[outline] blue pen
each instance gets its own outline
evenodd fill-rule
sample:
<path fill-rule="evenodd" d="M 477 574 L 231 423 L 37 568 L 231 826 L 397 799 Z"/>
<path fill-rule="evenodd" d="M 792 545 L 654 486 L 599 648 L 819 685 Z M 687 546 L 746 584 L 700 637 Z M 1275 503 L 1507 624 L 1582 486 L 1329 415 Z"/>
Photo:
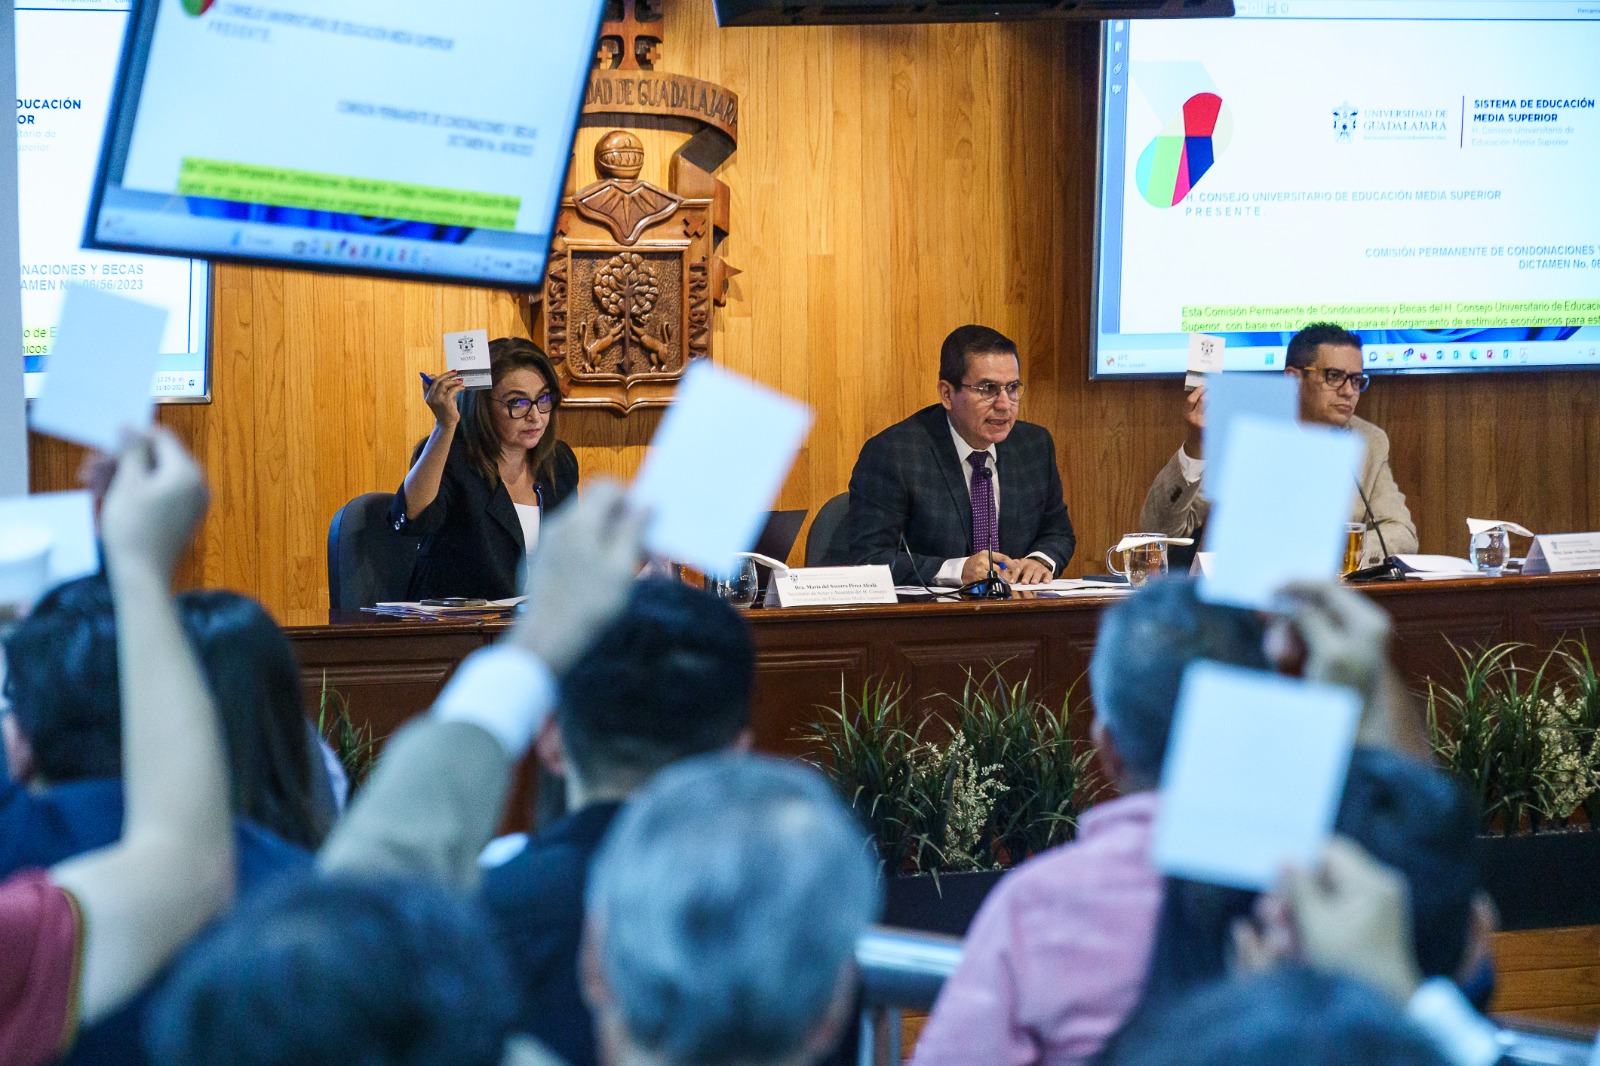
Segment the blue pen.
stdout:
<path fill-rule="evenodd" d="M 424 385 L 425 389 L 431 387 L 435 379 L 432 378 L 424 372 L 419 372 L 419 375 Z"/>

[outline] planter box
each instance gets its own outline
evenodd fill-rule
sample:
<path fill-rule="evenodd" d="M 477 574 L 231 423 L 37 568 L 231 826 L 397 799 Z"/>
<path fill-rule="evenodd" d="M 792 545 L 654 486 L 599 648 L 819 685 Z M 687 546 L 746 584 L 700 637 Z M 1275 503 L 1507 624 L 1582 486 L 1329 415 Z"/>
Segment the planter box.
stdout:
<path fill-rule="evenodd" d="M 1500 909 L 1502 928 L 1508 931 L 1600 924 L 1600 891 L 1595 887 L 1600 880 L 1600 833 L 1592 830 L 1569 830 L 1480 838 L 1480 852 L 1484 885 Z"/>
<path fill-rule="evenodd" d="M 886 881 L 884 925 L 963 937 L 986 896 L 1005 871 L 998 870 L 940 874 L 937 880 L 931 875 L 900 876 Z"/>
<path fill-rule="evenodd" d="M 1502 928 L 1508 931 L 1600 924 L 1600 831 L 1568 830 L 1480 838 L 1480 855 L 1484 886 L 1500 909 Z M 937 887 L 932 875 L 900 876 L 887 881 L 884 923 L 892 926 L 963 937 L 975 914 L 1004 871 L 982 871 L 939 875 Z"/>

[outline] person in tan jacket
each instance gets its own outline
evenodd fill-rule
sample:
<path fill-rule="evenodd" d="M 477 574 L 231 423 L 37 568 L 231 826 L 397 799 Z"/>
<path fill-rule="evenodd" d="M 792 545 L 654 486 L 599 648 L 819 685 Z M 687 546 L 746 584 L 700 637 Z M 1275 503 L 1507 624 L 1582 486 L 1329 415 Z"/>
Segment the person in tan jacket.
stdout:
<path fill-rule="evenodd" d="M 1350 430 L 1363 437 L 1365 457 L 1360 477 L 1361 493 L 1353 493 L 1352 521 L 1367 525 L 1362 565 L 1377 563 L 1387 554 L 1413 553 L 1418 547 L 1416 527 L 1390 469 L 1388 437 L 1381 428 L 1354 415 L 1361 396 L 1373 379 L 1363 371 L 1361 340 L 1356 334 L 1330 323 L 1314 323 L 1297 332 L 1288 344 L 1285 373 L 1300 379 L 1300 420 Z M 1186 431 L 1185 441 L 1157 475 L 1140 512 L 1139 531 L 1186 537 L 1198 534 L 1206 522 L 1210 504 L 1201 492 L 1205 390 L 1203 385 L 1188 394 L 1184 415 Z"/>

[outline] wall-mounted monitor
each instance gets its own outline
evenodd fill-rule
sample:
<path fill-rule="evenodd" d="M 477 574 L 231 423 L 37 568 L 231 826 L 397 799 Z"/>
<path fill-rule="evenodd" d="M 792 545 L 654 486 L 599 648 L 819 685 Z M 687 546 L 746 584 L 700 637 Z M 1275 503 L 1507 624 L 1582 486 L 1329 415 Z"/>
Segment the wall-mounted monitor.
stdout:
<path fill-rule="evenodd" d="M 1100 172 L 1091 375 L 1100 378 L 1181 374 L 1190 332 L 1224 335 L 1228 369 L 1281 370 L 1287 339 L 1308 321 L 1331 320 L 1361 333 L 1369 371 L 1447 372 L 1600 366 L 1600 53 L 1600 5 L 1587 0 L 1246 0 L 1234 19 L 1184 22 L 1112 21 L 1103 28 Z"/>
<path fill-rule="evenodd" d="M 83 250 L 80 245 L 128 16 L 128 0 L 15 0 L 19 222 L 26 392 L 32 398 L 41 386 L 57 326 L 66 284 L 92 285 L 164 307 L 170 313 L 154 390 L 159 401 L 194 402 L 209 399 L 209 265 L 199 260 Z"/>
<path fill-rule="evenodd" d="M 84 238 L 91 247 L 529 289 L 539 286 L 605 0 L 136 0 Z"/>

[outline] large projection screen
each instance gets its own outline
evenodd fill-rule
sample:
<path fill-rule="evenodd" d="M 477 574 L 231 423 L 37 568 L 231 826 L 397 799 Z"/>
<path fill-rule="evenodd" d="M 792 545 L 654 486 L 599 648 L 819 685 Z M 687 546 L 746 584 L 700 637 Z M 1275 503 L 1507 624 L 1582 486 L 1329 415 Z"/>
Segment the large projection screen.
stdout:
<path fill-rule="evenodd" d="M 541 283 L 604 5 L 603 0 L 136 0 L 83 240 L 88 247 L 533 290 Z"/>
<path fill-rule="evenodd" d="M 1225 336 L 1227 370 L 1281 370 L 1287 338 L 1308 321 L 1331 320 L 1361 333 L 1370 372 L 1455 372 L 1600 366 L 1600 110 L 1600 4 L 1567 0 L 1249 0 L 1232 20 L 1107 22 L 1104 34 L 1092 378 L 1164 376 L 1183 373 L 1189 332 Z"/>
<path fill-rule="evenodd" d="M 84 250 L 80 244 L 129 13 L 129 0 L 16 0 L 18 182 L 25 387 L 30 398 L 40 391 L 67 284 L 91 285 L 163 307 L 170 313 L 154 390 L 158 401 L 199 402 L 209 398 L 209 300 L 211 273 L 208 264 L 199 260 Z"/>

